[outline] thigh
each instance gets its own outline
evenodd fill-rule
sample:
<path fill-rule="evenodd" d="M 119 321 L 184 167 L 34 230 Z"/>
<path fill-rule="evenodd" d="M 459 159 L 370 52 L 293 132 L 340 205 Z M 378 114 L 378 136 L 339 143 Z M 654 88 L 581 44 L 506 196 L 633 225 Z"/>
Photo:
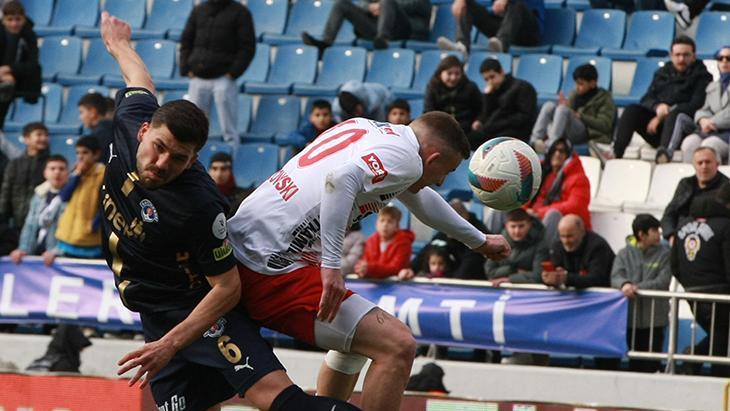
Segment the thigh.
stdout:
<path fill-rule="evenodd" d="M 213 97 L 213 84 L 208 80 L 197 78 L 192 78 L 189 83 L 188 98 L 207 114 L 209 112 L 211 101 Z"/>

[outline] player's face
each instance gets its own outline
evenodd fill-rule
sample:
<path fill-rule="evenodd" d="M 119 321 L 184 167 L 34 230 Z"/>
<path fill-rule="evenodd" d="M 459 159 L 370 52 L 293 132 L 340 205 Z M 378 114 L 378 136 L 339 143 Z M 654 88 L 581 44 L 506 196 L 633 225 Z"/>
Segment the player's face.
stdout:
<path fill-rule="evenodd" d="M 442 70 L 439 77 L 443 84 L 448 88 L 453 88 L 457 86 L 462 77 L 462 72 L 461 68 L 457 66 L 454 66 L 447 69 Z"/>
<path fill-rule="evenodd" d="M 314 125 L 315 129 L 319 131 L 323 131 L 330 127 L 332 123 L 332 114 L 330 110 L 321 108 L 314 108 L 310 115 L 310 122 Z"/>
<path fill-rule="evenodd" d="M 680 72 L 684 72 L 694 62 L 696 58 L 695 54 L 690 45 L 684 44 L 674 44 L 671 49 L 671 60 L 676 70 Z"/>
<path fill-rule="evenodd" d="M 415 193 L 419 191 L 424 187 L 432 185 L 441 186 L 447 175 L 456 170 L 462 159 L 459 155 L 449 150 L 444 150 L 440 152 L 435 152 L 423 158 L 423 173 L 420 179 L 408 188 L 410 192 Z"/>
<path fill-rule="evenodd" d="M 176 139 L 165 125 L 153 128 L 148 123 L 144 123 L 138 133 L 139 146 L 137 152 L 137 171 L 143 188 L 152 189 L 158 188 L 172 181 L 193 164 L 197 157 L 194 145 L 180 142 Z"/>
<path fill-rule="evenodd" d="M 230 181 L 232 174 L 230 163 L 217 161 L 212 163 L 209 169 L 209 174 L 214 181 L 218 185 L 222 185 L 227 183 Z"/>
<path fill-rule="evenodd" d="M 26 20 L 25 16 L 19 15 L 7 15 L 2 17 L 2 23 L 4 27 L 9 33 L 14 34 L 19 34 L 25 24 Z"/>
<path fill-rule="evenodd" d="M 45 180 L 49 182 L 51 186 L 55 189 L 59 189 L 65 185 L 68 179 L 68 168 L 66 163 L 62 161 L 48 161 L 45 166 L 43 175 Z"/>
<path fill-rule="evenodd" d="M 719 163 L 715 155 L 710 150 L 704 149 L 694 153 L 693 158 L 693 163 L 698 181 L 704 184 L 710 181 L 716 176 L 719 167 Z"/>
<path fill-rule="evenodd" d="M 532 225 L 528 219 L 523 221 L 506 221 L 505 226 L 506 230 L 511 239 L 516 242 L 524 240 L 527 236 L 530 230 Z"/>
<path fill-rule="evenodd" d="M 388 215 L 379 215 L 376 224 L 376 231 L 381 238 L 382 239 L 391 239 L 395 235 L 399 228 L 399 223 L 395 219 Z"/>
<path fill-rule="evenodd" d="M 409 124 L 411 120 L 409 112 L 401 108 L 392 108 L 388 114 L 388 122 L 394 124 L 400 124 L 405 125 Z"/>
<path fill-rule="evenodd" d="M 435 254 L 430 256 L 428 261 L 429 267 L 429 273 L 441 273 L 445 272 L 446 267 L 446 263 L 443 257 Z"/>
<path fill-rule="evenodd" d="M 28 147 L 29 151 L 36 153 L 47 149 L 49 144 L 49 139 L 48 134 L 45 130 L 38 129 L 31 132 L 28 136 L 24 138 L 26 146 Z"/>

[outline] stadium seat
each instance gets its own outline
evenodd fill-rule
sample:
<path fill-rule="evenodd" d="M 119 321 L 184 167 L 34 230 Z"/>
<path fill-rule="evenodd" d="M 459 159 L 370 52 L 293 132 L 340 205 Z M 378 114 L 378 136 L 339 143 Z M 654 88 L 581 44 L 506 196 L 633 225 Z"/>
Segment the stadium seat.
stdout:
<path fill-rule="evenodd" d="M 294 130 L 296 130 L 299 124 L 300 106 L 299 98 L 292 96 L 281 96 L 267 95 L 260 98 L 255 117 L 251 125 L 250 132 L 243 134 L 244 141 L 253 139 L 260 140 L 270 140 L 278 133 L 282 133 L 287 134 Z"/>
<path fill-rule="evenodd" d="M 645 202 L 626 202 L 623 207 L 624 211 L 632 214 L 649 213 L 659 216 L 663 215 L 664 209 L 671 200 L 673 196 L 678 183 L 682 178 L 694 175 L 695 171 L 691 164 L 681 163 L 668 163 L 666 164 L 660 164 L 655 166 L 648 194 Z"/>
<path fill-rule="evenodd" d="M 305 31 L 318 38 L 323 32 L 326 21 L 334 2 L 330 0 L 298 0 L 292 4 L 285 30 L 283 34 L 265 33 L 262 38 L 263 42 L 273 45 L 298 44 L 302 42 L 301 37 L 301 33 Z"/>
<path fill-rule="evenodd" d="M 575 10 L 568 8 L 545 9 L 545 19 L 543 37 L 541 42 L 541 46 L 531 47 L 511 46 L 509 50 L 509 54 L 517 55 L 549 52 L 553 45 L 569 46 L 573 44 L 576 30 L 576 15 Z M 480 38 L 486 45 L 486 37 L 480 34 Z"/>
<path fill-rule="evenodd" d="M 161 38 L 167 37 L 177 42 L 181 33 L 193 7 L 193 0 L 154 0 L 152 4 L 152 8 L 144 26 L 143 30 L 133 30 L 132 35 L 132 39 Z"/>
<path fill-rule="evenodd" d="M 246 144 L 241 144 L 236 152 L 233 170 L 237 185 L 243 188 L 256 188 L 278 170 L 279 158 L 279 147 L 273 144 L 260 144 L 248 143 Z"/>
<path fill-rule="evenodd" d="M 112 75 L 121 76 L 118 65 L 114 59 L 107 51 L 101 39 L 92 39 L 89 44 L 88 50 L 79 74 L 72 74 L 60 73 L 57 77 L 57 81 L 64 85 L 100 84 L 104 75 Z"/>
<path fill-rule="evenodd" d="M 448 200 L 458 198 L 463 201 L 467 201 L 471 200 L 473 196 L 473 192 L 470 187 L 468 180 L 468 161 L 462 161 L 454 172 L 448 174 L 443 183 L 440 187 L 431 187 Z"/>
<path fill-rule="evenodd" d="M 536 55 L 523 55 L 517 68 L 516 77 L 530 82 L 534 87 L 538 94 L 538 99 L 545 99 L 554 98 L 560 88 L 562 73 L 562 58 L 554 55 Z"/>
<path fill-rule="evenodd" d="M 78 109 L 78 101 L 85 94 L 93 92 L 97 92 L 103 95 L 109 95 L 109 90 L 107 87 L 95 85 L 79 85 L 75 86 L 69 87 L 66 100 L 61 112 L 61 114 L 57 126 L 53 125 L 48 125 L 52 133 L 57 133 L 59 134 L 64 132 L 69 133 L 68 128 L 80 130 L 81 124 Z M 62 129 L 55 128 L 55 127 L 66 127 Z"/>
<path fill-rule="evenodd" d="M 177 90 L 175 91 L 168 91 L 164 93 L 163 100 L 162 99 L 163 104 L 170 101 L 181 99 L 188 99 L 188 97 L 187 90 Z"/>
<path fill-rule="evenodd" d="M 562 90 L 566 95 L 575 89 L 575 82 L 573 76 L 574 70 L 579 66 L 585 64 L 590 64 L 596 67 L 598 74 L 598 86 L 609 91 L 611 90 L 612 70 L 611 60 L 605 57 L 585 56 L 574 56 L 569 59 L 569 61 L 566 72 L 563 77 Z"/>
<path fill-rule="evenodd" d="M 592 211 L 620 211 L 625 202 L 644 202 L 647 196 L 651 177 L 651 164 L 647 161 L 619 159 L 607 160 L 601 179 L 597 195 L 591 202 L 589 208 Z M 627 184 L 630 180 L 631 184 Z"/>
<path fill-rule="evenodd" d="M 49 25 L 53 9 L 54 0 L 23 0 L 22 2 L 27 16 L 33 20 L 35 26 L 47 26 Z"/>
<path fill-rule="evenodd" d="M 720 166 L 719 167 L 719 172 L 723 173 L 725 176 L 730 177 L 730 165 L 722 165 Z"/>
<path fill-rule="evenodd" d="M 213 155 L 219 152 L 225 152 L 232 155 L 232 150 L 231 146 L 225 143 L 219 142 L 214 142 L 208 141 L 198 153 L 198 159 L 201 163 L 205 169 L 208 169 L 210 164 L 210 160 Z"/>
<path fill-rule="evenodd" d="M 53 81 L 59 73 L 75 75 L 79 70 L 81 64 L 82 48 L 82 43 L 80 39 L 72 36 L 64 36 L 60 37 L 45 37 L 39 51 L 39 61 L 42 68 L 43 78 L 44 81 Z"/>
<path fill-rule="evenodd" d="M 366 76 L 366 82 L 379 83 L 389 87 L 394 87 L 409 88 L 412 82 L 415 64 L 415 52 L 411 50 L 395 48 L 390 48 L 383 50 L 378 50 L 373 53 L 369 71 Z"/>
<path fill-rule="evenodd" d="M 342 25 L 335 39 L 335 45 L 352 45 L 357 37 L 354 32 L 354 28 L 349 20 L 345 20 Z"/>
<path fill-rule="evenodd" d="M 314 84 L 295 84 L 293 90 L 294 94 L 305 96 L 335 96 L 340 86 L 344 83 L 350 80 L 355 80 L 362 81 L 365 75 L 367 60 L 367 52 L 364 48 L 347 46 L 334 46 L 326 49 L 323 54 L 321 69 Z"/>
<path fill-rule="evenodd" d="M 245 91 L 245 84 L 249 82 L 257 82 L 261 83 L 265 82 L 269 72 L 270 64 L 270 47 L 268 44 L 258 43 L 256 45 L 256 49 L 254 57 L 242 76 L 237 79 L 237 83 L 239 86 L 241 91 Z"/>
<path fill-rule="evenodd" d="M 597 212 L 591 214 L 591 223 L 593 231 L 600 234 L 608 243 L 615 253 L 626 246 L 626 237 L 632 234 L 632 224 L 635 216 L 631 214 L 616 212 Z"/>
<path fill-rule="evenodd" d="M 391 90 L 398 96 L 404 98 L 419 98 L 423 97 L 425 90 L 430 79 L 433 75 L 438 65 L 443 58 L 449 55 L 457 56 L 463 62 L 463 55 L 455 51 L 427 50 L 420 53 L 420 62 L 416 71 L 414 79 L 410 88 L 398 87 L 393 87 Z"/>
<path fill-rule="evenodd" d="M 38 36 L 71 35 L 75 27 L 92 27 L 96 26 L 100 14 L 99 5 L 99 0 L 56 0 L 55 5 L 49 26 L 35 26 L 34 30 Z"/>
<path fill-rule="evenodd" d="M 154 81 L 161 80 L 169 80 L 173 74 L 175 66 L 176 54 L 176 44 L 168 40 L 141 40 L 136 43 L 136 51 L 145 63 Z M 121 75 L 106 74 L 103 79 L 104 85 L 114 88 L 121 88 L 126 86 Z"/>
<path fill-rule="evenodd" d="M 654 58 L 643 58 L 638 60 L 631 85 L 630 91 L 628 95 L 618 95 L 614 94 L 613 98 L 616 105 L 622 107 L 631 104 L 638 103 L 641 98 L 646 92 L 650 85 L 656 70 L 662 67 L 665 63 L 664 59 Z"/>
<path fill-rule="evenodd" d="M 649 56 L 658 57 L 663 56 L 667 56 L 674 36 L 675 28 L 675 20 L 673 15 L 668 12 L 656 11 L 637 11 L 631 15 L 625 40 L 622 49 L 605 47 L 601 49 L 601 55 L 616 59 L 632 60 L 638 57 Z"/>
<path fill-rule="evenodd" d="M 600 182 L 601 168 L 601 163 L 599 159 L 595 157 L 585 156 L 580 156 L 581 162 L 586 175 L 588 178 L 590 186 L 590 196 L 592 200 L 595 197 L 598 191 L 598 187 Z"/>
<path fill-rule="evenodd" d="M 568 8 L 578 11 L 583 11 L 587 9 L 590 9 L 591 7 L 589 0 L 566 0 L 565 7 Z"/>
<path fill-rule="evenodd" d="M 512 56 L 508 54 L 504 53 L 480 52 L 478 51 L 471 54 L 466 70 L 467 77 L 472 81 L 476 83 L 482 93 L 486 86 L 486 84 L 482 77 L 481 73 L 479 71 L 481 63 L 485 60 L 489 58 L 497 59 L 500 63 L 504 72 L 507 73 L 512 73 Z"/>
<path fill-rule="evenodd" d="M 391 201 L 386 205 L 396 207 L 400 211 L 402 215 L 400 220 L 399 225 L 401 229 L 410 229 L 411 214 L 409 209 L 400 201 L 396 199 Z"/>
<path fill-rule="evenodd" d="M 377 219 L 377 213 L 373 213 L 360 220 L 361 232 L 366 239 L 373 235 L 375 232 L 376 223 Z"/>
<path fill-rule="evenodd" d="M 436 7 L 436 11 L 433 25 L 430 32 L 429 41 L 409 40 L 406 43 L 406 48 L 419 51 L 438 49 L 437 43 L 435 43 L 438 37 L 442 36 L 454 40 L 456 31 L 455 28 L 455 19 L 451 12 L 451 4 L 444 4 Z"/>
<path fill-rule="evenodd" d="M 75 145 L 79 137 L 76 135 L 63 135 L 51 134 L 49 137 L 49 150 L 51 154 L 58 154 L 64 156 L 70 166 L 76 163 Z"/>
<path fill-rule="evenodd" d="M 567 46 L 557 45 L 552 48 L 552 53 L 563 56 L 582 55 L 597 55 L 601 48 L 620 48 L 623 42 L 625 29 L 626 13 L 620 10 L 602 9 L 591 9 L 585 11 L 582 19 L 581 28 L 577 35 L 574 46 Z"/>
<path fill-rule="evenodd" d="M 241 135 L 247 132 L 251 122 L 252 100 L 251 96 L 243 94 L 239 94 L 238 97 L 237 122 L 237 126 L 236 126 L 238 134 Z M 218 116 L 216 103 L 212 103 L 209 118 L 210 123 L 209 128 L 209 136 L 222 136 L 222 132 Z"/>
<path fill-rule="evenodd" d="M 43 98 L 39 99 L 37 103 L 33 104 L 29 104 L 21 98 L 17 98 L 14 103 L 14 109 L 11 121 L 6 121 L 4 127 L 3 131 L 6 132 L 20 131 L 24 125 L 30 122 L 39 121 L 46 123 L 56 123 L 59 119 L 63 94 L 63 89 L 59 84 L 47 83 L 42 86 L 41 91 Z"/>
<path fill-rule="evenodd" d="M 286 45 L 278 48 L 275 59 L 273 63 L 266 83 L 252 82 L 247 83 L 245 87 L 246 92 L 251 94 L 287 94 L 291 92 L 292 87 L 295 83 L 310 84 L 314 82 L 317 67 L 318 57 L 318 51 L 316 47 L 301 45 Z"/>
<path fill-rule="evenodd" d="M 146 8 L 147 0 L 115 0 L 111 1 L 107 0 L 104 6 L 104 10 L 108 11 L 111 15 L 115 16 L 127 22 L 131 27 L 133 32 L 142 28 L 145 21 Z M 100 37 L 100 27 L 75 27 L 74 35 L 85 38 Z"/>
<path fill-rule="evenodd" d="M 704 12 L 700 14 L 695 39 L 697 46 L 697 52 L 698 58 L 705 59 L 713 58 L 716 52 L 722 47 L 730 44 L 730 12 Z"/>
<path fill-rule="evenodd" d="M 411 110 L 411 118 L 414 119 L 418 117 L 423 114 L 424 104 L 424 103 L 423 99 L 409 99 L 408 102 L 410 106 Z"/>
<path fill-rule="evenodd" d="M 255 26 L 256 34 L 257 38 L 261 38 L 266 34 L 270 34 L 279 35 L 283 34 L 287 19 L 288 5 L 288 0 L 248 0 L 247 5 L 252 15 Z"/>

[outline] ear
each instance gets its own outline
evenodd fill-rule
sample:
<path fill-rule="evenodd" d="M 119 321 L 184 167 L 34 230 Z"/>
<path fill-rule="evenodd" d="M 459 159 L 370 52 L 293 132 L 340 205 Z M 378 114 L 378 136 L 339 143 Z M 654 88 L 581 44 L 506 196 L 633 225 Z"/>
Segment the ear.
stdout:
<path fill-rule="evenodd" d="M 432 152 L 432 153 L 428 155 L 425 159 L 424 164 L 427 165 L 433 164 L 435 162 L 440 158 L 441 158 L 441 153 L 439 152 Z"/>
<path fill-rule="evenodd" d="M 198 153 L 196 152 L 191 158 L 186 167 L 186 169 L 187 169 L 191 168 L 194 163 L 198 160 Z"/>
<path fill-rule="evenodd" d="M 137 138 L 139 143 L 143 140 L 144 136 L 147 132 L 149 130 L 150 126 L 149 122 L 144 122 L 138 131 Z"/>

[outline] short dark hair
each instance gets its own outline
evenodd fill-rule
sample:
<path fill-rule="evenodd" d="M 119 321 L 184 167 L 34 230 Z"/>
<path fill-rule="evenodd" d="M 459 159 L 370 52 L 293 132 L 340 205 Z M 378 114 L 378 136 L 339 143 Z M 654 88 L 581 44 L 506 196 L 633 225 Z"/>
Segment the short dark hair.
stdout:
<path fill-rule="evenodd" d="M 507 222 L 528 221 L 530 221 L 531 217 L 530 216 L 525 210 L 521 208 L 517 208 L 507 213 L 505 218 Z"/>
<path fill-rule="evenodd" d="M 499 73 L 501 73 L 503 70 L 502 66 L 498 60 L 493 58 L 486 58 L 481 64 L 479 69 L 480 73 L 484 73 L 488 71 L 493 71 Z"/>
<path fill-rule="evenodd" d="M 363 104 L 355 95 L 351 93 L 346 91 L 341 91 L 338 96 L 338 100 L 340 107 L 345 114 L 346 118 L 352 117 L 358 104 Z"/>
<path fill-rule="evenodd" d="M 331 103 L 328 101 L 324 99 L 318 99 L 313 101 L 310 109 L 310 113 L 314 111 L 314 109 L 318 109 L 332 111 Z"/>
<path fill-rule="evenodd" d="M 209 124 L 206 115 L 192 102 L 185 100 L 174 100 L 164 104 L 154 112 L 150 122 L 151 128 L 155 128 L 165 125 L 177 140 L 186 144 L 194 144 L 196 153 L 207 143 Z"/>
<path fill-rule="evenodd" d="M 401 109 L 409 113 L 410 114 L 411 113 L 411 109 L 410 105 L 407 100 L 401 98 L 397 98 L 388 106 L 387 111 L 389 114 L 392 109 Z"/>
<path fill-rule="evenodd" d="M 100 116 L 105 115 L 107 110 L 107 104 L 106 97 L 99 93 L 95 92 L 91 92 L 84 95 L 80 98 L 77 104 L 79 106 L 83 106 L 87 108 L 95 109 Z"/>
<path fill-rule="evenodd" d="M 47 158 L 45 162 L 46 165 L 51 162 L 58 161 L 58 162 L 62 162 L 68 165 L 68 161 L 67 160 L 63 155 L 57 154 L 52 154 L 47 157 Z"/>
<path fill-rule="evenodd" d="M 43 130 L 47 135 L 49 132 L 48 128 L 42 123 L 40 122 L 30 122 L 23 127 L 22 131 L 22 135 L 23 137 L 27 137 L 33 132 L 37 130 Z"/>
<path fill-rule="evenodd" d="M 635 218 L 632 224 L 632 229 L 633 233 L 637 240 L 639 239 L 639 233 L 647 233 L 651 228 L 658 229 L 660 226 L 660 222 L 653 215 L 649 214 L 638 214 Z"/>
<path fill-rule="evenodd" d="M 388 205 L 380 209 L 378 214 L 379 216 L 381 215 L 390 217 L 394 219 L 399 223 L 402 217 L 402 212 L 396 207 L 394 206 Z"/>
<path fill-rule="evenodd" d="M 442 72 L 450 69 L 454 67 L 458 67 L 461 72 L 462 78 L 459 83 L 467 81 L 466 79 L 466 75 L 464 71 L 464 63 L 457 57 L 453 55 L 448 55 L 440 60 L 440 61 L 429 81 L 429 88 L 434 89 L 440 85 L 443 87 L 443 83 L 440 77 Z"/>
<path fill-rule="evenodd" d="M 410 126 L 414 129 L 426 129 L 431 130 L 430 135 L 443 143 L 445 147 L 448 147 L 465 159 L 470 157 L 471 151 L 469 142 L 463 130 L 454 117 L 446 113 L 438 111 L 431 111 L 422 115 L 412 122 Z"/>
<path fill-rule="evenodd" d="M 2 7 L 2 13 L 5 17 L 5 15 L 16 15 L 25 16 L 25 10 L 21 2 L 13 0 L 9 0 Z"/>
<path fill-rule="evenodd" d="M 219 151 L 214 154 L 210 157 L 209 168 L 213 163 L 218 162 L 222 162 L 227 163 L 227 167 L 232 167 L 233 160 L 231 155 L 227 153 L 222 151 Z"/>
<path fill-rule="evenodd" d="M 696 45 L 693 39 L 688 36 L 684 35 L 678 35 L 678 36 L 674 38 L 671 44 L 670 50 L 672 49 L 674 45 L 678 44 L 682 44 L 691 46 L 693 54 L 695 51 L 696 53 Z"/>
<path fill-rule="evenodd" d="M 76 142 L 75 147 L 82 147 L 88 149 L 94 153 L 97 153 L 101 151 L 101 146 L 96 136 L 91 135 L 87 135 L 83 136 Z"/>
<path fill-rule="evenodd" d="M 577 67 L 576 68 L 573 73 L 573 79 L 576 80 L 580 79 L 587 81 L 594 81 L 598 79 L 598 72 L 594 65 L 590 64 L 584 64 Z"/>

